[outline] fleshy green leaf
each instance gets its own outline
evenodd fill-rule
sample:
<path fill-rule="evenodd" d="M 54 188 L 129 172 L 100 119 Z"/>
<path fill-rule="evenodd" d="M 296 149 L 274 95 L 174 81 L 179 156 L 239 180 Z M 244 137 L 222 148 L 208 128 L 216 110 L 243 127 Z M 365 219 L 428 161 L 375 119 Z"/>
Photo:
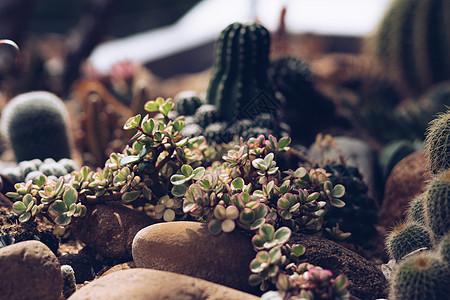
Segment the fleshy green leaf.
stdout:
<path fill-rule="evenodd" d="M 186 164 L 181 167 L 181 172 L 185 177 L 189 177 L 192 173 L 193 172 L 193 168 L 189 165 L 186 165 Z"/>
<path fill-rule="evenodd" d="M 283 244 L 288 241 L 291 235 L 291 230 L 287 227 L 280 227 L 275 233 L 273 237 L 275 239 L 279 241 L 279 243 L 281 243 Z"/>
<path fill-rule="evenodd" d="M 61 226 L 65 226 L 69 224 L 71 220 L 71 217 L 66 216 L 65 214 L 62 214 L 57 217 L 56 217 L 54 221 L 55 221 L 55 223 Z"/>
<path fill-rule="evenodd" d="M 130 156 L 126 156 L 120 159 L 120 161 L 119 165 L 122 167 L 128 164 L 133 163 L 134 163 L 140 160 L 140 157 L 137 155 L 128 155 Z"/>
<path fill-rule="evenodd" d="M 231 185 L 233 189 L 237 189 L 242 190 L 244 187 L 244 180 L 242 178 L 238 177 L 236 178 L 232 181 Z"/>
<path fill-rule="evenodd" d="M 57 213 L 61 214 L 67 211 L 67 207 L 65 203 L 61 200 L 57 200 L 51 205 L 51 209 Z"/>
<path fill-rule="evenodd" d="M 67 207 L 68 207 L 77 201 L 78 196 L 78 192 L 72 187 L 70 187 L 64 192 L 63 196 L 63 200 Z"/>
<path fill-rule="evenodd" d="M 131 202 L 135 200 L 140 196 L 141 192 L 142 191 L 136 190 L 134 191 L 127 192 L 123 194 L 122 195 L 122 200 L 125 202 Z"/>
<path fill-rule="evenodd" d="M 269 241 L 273 239 L 274 238 L 274 234 L 275 230 L 273 226 L 274 225 L 269 224 L 265 224 L 259 228 L 259 234 L 267 241 Z"/>
<path fill-rule="evenodd" d="M 145 103 L 144 108 L 145 110 L 149 112 L 153 112 L 158 111 L 158 109 L 159 105 L 155 102 L 157 101 L 149 101 Z"/>
<path fill-rule="evenodd" d="M 173 185 L 175 185 L 175 186 L 184 184 L 186 181 L 186 177 L 183 175 L 179 174 L 175 174 L 171 176 L 170 180 Z"/>
<path fill-rule="evenodd" d="M 335 198 L 339 198 L 345 195 L 345 189 L 343 185 L 339 184 L 338 184 L 332 189 L 331 196 Z"/>
<path fill-rule="evenodd" d="M 333 198 L 330 200 L 330 204 L 335 207 L 340 208 L 345 206 L 345 202 L 341 200 L 334 198 Z"/>
<path fill-rule="evenodd" d="M 220 234 L 221 232 L 221 221 L 216 219 L 212 219 L 208 224 L 208 229 L 211 234 L 216 235 Z"/>
<path fill-rule="evenodd" d="M 141 116 L 139 113 L 138 115 L 131 117 L 128 119 L 123 127 L 126 130 L 130 129 L 135 128 L 140 125 Z"/>
<path fill-rule="evenodd" d="M 24 213 L 20 215 L 19 220 L 19 221 L 23 223 L 28 221 L 31 217 L 31 213 L 29 212 L 24 212 Z"/>
<path fill-rule="evenodd" d="M 291 250 L 294 255 L 298 257 L 299 256 L 303 255 L 304 254 L 306 250 L 304 246 L 300 245 L 294 245 Z"/>
<path fill-rule="evenodd" d="M 25 204 L 21 201 L 18 201 L 14 202 L 13 206 L 13 210 L 15 213 L 19 215 L 25 212 L 27 208 L 27 206 L 25 206 Z"/>

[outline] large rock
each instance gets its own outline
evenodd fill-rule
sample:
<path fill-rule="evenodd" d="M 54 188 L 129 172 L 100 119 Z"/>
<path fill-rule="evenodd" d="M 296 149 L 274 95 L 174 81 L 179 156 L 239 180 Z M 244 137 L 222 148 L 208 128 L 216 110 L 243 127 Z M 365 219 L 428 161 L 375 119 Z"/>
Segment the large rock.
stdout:
<path fill-rule="evenodd" d="M 11 300 L 40 300 L 44 299 L 49 300 L 59 300 L 62 292 L 62 279 L 60 265 L 57 258 L 49 248 L 41 242 L 37 241 L 24 241 L 0 249 L 0 298 Z"/>
<path fill-rule="evenodd" d="M 389 230 L 403 219 L 409 203 L 415 196 L 425 191 L 426 185 L 431 178 L 431 174 L 425 151 L 419 151 L 410 154 L 397 163 L 388 177 L 385 185 L 383 201 L 381 207 L 378 218 L 382 230 Z"/>
<path fill-rule="evenodd" d="M 214 236 L 208 232 L 206 224 L 198 222 L 179 221 L 156 224 L 145 228 L 137 233 L 133 242 L 132 253 L 136 268 L 148 268 L 173 272 L 192 276 L 251 293 L 255 293 L 257 288 L 249 286 L 248 279 L 250 272 L 249 265 L 255 254 L 249 238 L 236 232 L 227 234 L 222 232 L 219 236 Z"/>
<path fill-rule="evenodd" d="M 120 300 L 125 299 L 142 300 L 146 300 L 150 299 L 154 300 L 165 299 L 188 300 L 208 299 L 209 300 L 258 300 L 259 297 L 233 289 L 200 279 L 188 276 L 164 271 L 136 268 L 135 269 L 123 270 L 115 272 L 100 278 L 81 288 L 70 297 L 69 300 L 80 300 L 97 299 Z M 179 256 L 184 256 L 181 251 Z"/>
<path fill-rule="evenodd" d="M 78 219 L 74 222 L 72 228 L 76 236 L 84 243 L 95 250 L 101 255 L 106 258 L 121 261 L 127 261 L 131 260 L 131 247 L 134 236 L 139 230 L 155 222 L 152 218 L 140 211 L 132 209 L 120 204 L 102 204 L 93 206 L 88 208 L 88 213 L 84 218 Z"/>
<path fill-rule="evenodd" d="M 348 289 L 352 296 L 355 296 L 361 299 L 369 299 L 386 298 L 388 291 L 388 283 L 382 272 L 372 263 L 358 254 L 325 238 L 316 236 L 300 234 L 297 234 L 291 238 L 289 243 L 293 244 L 297 243 L 303 245 L 306 249 L 305 255 L 300 256 L 302 260 L 332 271 L 334 275 L 345 274 L 349 281 Z"/>

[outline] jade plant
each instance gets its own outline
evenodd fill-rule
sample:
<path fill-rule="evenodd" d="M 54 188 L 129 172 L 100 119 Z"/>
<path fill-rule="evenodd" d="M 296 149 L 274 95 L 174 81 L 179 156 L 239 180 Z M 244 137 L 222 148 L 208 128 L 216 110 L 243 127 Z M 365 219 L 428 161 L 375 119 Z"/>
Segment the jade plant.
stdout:
<path fill-rule="evenodd" d="M 343 207 L 346 203 L 340 199 L 346 194 L 344 186 L 330 182 L 330 174 L 320 168 L 299 167 L 282 173 L 277 164 L 277 158 L 289 151 L 290 137 L 285 137 L 278 139 L 270 135 L 266 137 L 262 135 L 245 140 L 241 138 L 230 144 L 210 147 L 203 136 L 188 138 L 181 135 L 185 122 L 184 115 L 171 120 L 168 116 L 175 104 L 171 99 L 158 98 L 145 104 L 145 109 L 156 117 L 137 115 L 129 118 L 123 128 L 134 133 L 122 153 L 112 153 L 103 168 L 95 171 L 86 166 L 71 172 L 69 176 L 61 177 L 55 181 L 44 175 L 15 185 L 16 192 L 6 193 L 14 202 L 13 208 L 21 222 L 27 222 L 41 215 L 61 226 L 66 226 L 75 218 L 82 218 L 92 204 L 122 200 L 126 204 L 141 209 L 154 218 L 166 221 L 195 220 L 206 223 L 209 231 L 214 235 L 238 230 L 250 237 L 256 256 L 249 264 L 252 272 L 248 282 L 264 291 L 274 287 L 297 300 L 305 293 L 330 295 L 328 299 L 348 299 L 347 282 L 344 275 L 335 277 L 327 271 L 304 270 L 299 258 L 306 250 L 302 245 L 289 243 L 291 235 L 299 232 L 317 234 L 325 233 L 326 213 L 328 207 Z M 338 228 L 332 228 L 336 238 L 347 236 Z M 304 289 L 304 281 L 309 282 L 310 289 Z"/>

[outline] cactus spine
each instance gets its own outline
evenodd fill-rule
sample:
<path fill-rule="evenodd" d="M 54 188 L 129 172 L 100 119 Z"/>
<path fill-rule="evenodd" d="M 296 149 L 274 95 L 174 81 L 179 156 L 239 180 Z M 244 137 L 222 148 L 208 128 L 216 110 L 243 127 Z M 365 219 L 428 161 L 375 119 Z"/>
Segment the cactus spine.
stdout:
<path fill-rule="evenodd" d="M 43 160 L 47 158 L 52 158 L 56 160 L 71 157 L 71 143 L 69 138 L 67 125 L 68 121 L 68 113 L 63 101 L 53 94 L 45 91 L 36 91 L 22 94 L 10 100 L 3 110 L 2 115 L 1 127 L 3 132 L 11 146 L 17 161 L 31 160 L 37 158 Z"/>
<path fill-rule="evenodd" d="M 447 233 L 441 240 L 440 244 L 438 246 L 438 250 L 444 261 L 448 264 L 450 264 L 450 233 Z"/>
<path fill-rule="evenodd" d="M 393 276 L 389 299 L 405 299 L 412 300 L 425 299 L 432 300 L 447 299 L 450 291 L 450 269 L 448 265 L 440 260 L 436 254 L 430 251 L 426 251 L 410 256 L 401 261 Z"/>
<path fill-rule="evenodd" d="M 409 89 L 417 94 L 422 93 L 433 84 L 450 78 L 450 58 L 448 54 L 450 50 L 450 2 L 446 0 L 395 0 L 385 14 L 373 38 L 370 49 L 377 58 L 403 79 Z"/>
<path fill-rule="evenodd" d="M 387 249 L 391 258 L 399 261 L 408 254 L 418 249 L 425 248 L 430 249 L 432 246 L 432 239 L 431 234 L 429 229 L 417 223 L 404 223 L 397 226 L 394 229 L 387 237 Z"/>
<path fill-rule="evenodd" d="M 267 71 L 269 63 L 270 35 L 267 29 L 263 26 L 257 23 L 248 24 L 234 23 L 224 29 L 219 36 L 216 45 L 216 55 L 215 68 L 207 90 L 207 103 L 216 105 L 225 121 L 230 121 L 238 117 L 240 111 L 253 101 L 258 94 L 263 91 L 269 93 L 270 90 Z"/>
<path fill-rule="evenodd" d="M 73 268 L 69 265 L 63 265 L 61 266 L 61 270 L 63 281 L 63 295 L 65 299 L 68 299 L 76 290 L 76 281 L 74 272 Z"/>

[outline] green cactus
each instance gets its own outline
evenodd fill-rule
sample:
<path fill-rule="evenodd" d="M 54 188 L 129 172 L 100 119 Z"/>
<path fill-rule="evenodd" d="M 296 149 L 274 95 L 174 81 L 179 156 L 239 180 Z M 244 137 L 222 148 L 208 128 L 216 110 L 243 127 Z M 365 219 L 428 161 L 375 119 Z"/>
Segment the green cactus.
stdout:
<path fill-rule="evenodd" d="M 194 115 L 196 111 L 203 103 L 203 102 L 199 96 L 193 91 L 184 91 L 179 93 L 174 97 L 175 107 L 175 108 L 178 114 L 181 115 L 187 116 Z"/>
<path fill-rule="evenodd" d="M 427 225 L 426 217 L 425 212 L 425 205 L 426 197 L 427 197 L 426 193 L 423 193 L 416 196 L 410 201 L 409 206 L 407 212 L 406 220 L 410 222 L 416 222 L 423 225 Z"/>
<path fill-rule="evenodd" d="M 433 84 L 450 78 L 450 59 L 448 55 L 450 48 L 450 34 L 447 29 L 450 24 L 450 2 L 443 0 L 395 0 L 386 12 L 369 46 L 370 51 L 393 72 L 399 75 L 409 89 L 417 94 L 422 93 Z"/>
<path fill-rule="evenodd" d="M 221 33 L 218 38 L 216 46 L 216 59 L 213 74 L 208 86 L 206 99 L 209 104 L 213 104 L 217 106 L 224 120 L 229 122 L 241 115 L 243 108 L 248 108 L 258 95 L 263 92 L 267 94 L 272 95 L 268 78 L 269 55 L 270 45 L 270 36 L 269 31 L 259 23 L 245 24 L 235 22 L 226 27 Z"/>
<path fill-rule="evenodd" d="M 441 240 L 441 241 L 438 246 L 438 250 L 444 261 L 448 264 L 450 264 L 450 232 L 448 232 Z"/>
<path fill-rule="evenodd" d="M 412 223 L 403 223 L 397 226 L 391 231 L 386 240 L 386 244 L 388 252 L 391 258 L 397 261 L 401 260 L 403 258 L 408 254 L 416 250 L 423 248 L 431 249 L 432 245 L 432 238 L 430 230 L 424 226 L 417 223 L 410 222 Z"/>
<path fill-rule="evenodd" d="M 11 146 L 17 161 L 29 160 L 37 158 L 42 160 L 50 157 L 56 160 L 71 157 L 71 142 L 68 133 L 67 123 L 68 115 L 64 102 L 55 95 L 44 91 L 37 91 L 22 94 L 10 100 L 3 110 L 1 124 L 2 132 L 7 138 Z"/>
<path fill-rule="evenodd" d="M 73 268 L 69 265 L 63 265 L 61 266 L 61 270 L 63 281 L 63 295 L 65 299 L 68 299 L 76 290 L 76 281 L 74 272 Z"/>
<path fill-rule="evenodd" d="M 205 128 L 210 124 L 217 122 L 220 120 L 220 114 L 216 106 L 209 104 L 202 104 L 197 110 L 194 116 L 194 120 L 196 124 L 203 128 Z"/>
<path fill-rule="evenodd" d="M 447 112 L 442 113 L 436 118 L 430 122 L 429 126 L 427 129 L 425 141 L 425 147 L 427 151 L 429 157 L 429 161 L 430 167 L 432 173 L 436 174 L 440 171 L 450 168 L 450 143 L 448 137 L 450 133 L 450 110 L 445 111 Z"/>
<path fill-rule="evenodd" d="M 440 260 L 436 254 L 430 251 L 424 251 L 420 253 L 412 255 L 402 260 L 393 275 L 389 299 L 395 299 L 393 300 L 404 299 L 412 300 L 425 299 L 434 300 L 447 299 L 450 292 L 450 269 L 448 265 Z"/>
<path fill-rule="evenodd" d="M 436 242 L 438 242 L 446 233 L 450 231 L 450 169 L 442 172 L 432 179 L 425 202 L 425 211 L 426 219 L 434 235 Z"/>

